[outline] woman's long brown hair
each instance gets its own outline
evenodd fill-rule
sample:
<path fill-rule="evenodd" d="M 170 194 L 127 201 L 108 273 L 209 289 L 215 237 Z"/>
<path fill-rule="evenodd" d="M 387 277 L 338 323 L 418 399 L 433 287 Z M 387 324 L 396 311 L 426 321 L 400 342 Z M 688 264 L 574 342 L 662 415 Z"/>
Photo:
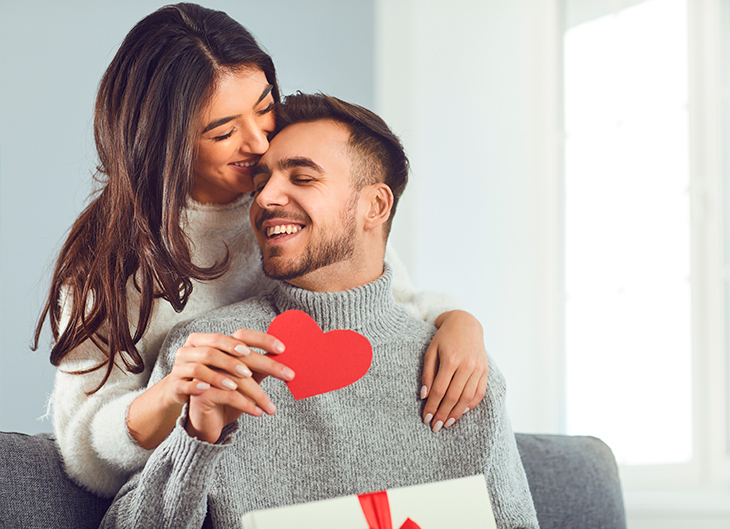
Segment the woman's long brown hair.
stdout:
<path fill-rule="evenodd" d="M 142 373 L 145 364 L 136 346 L 149 326 L 155 299 L 163 298 L 178 312 L 183 310 L 193 289 L 192 280 L 211 280 L 220 277 L 228 269 L 228 256 L 210 267 L 198 267 L 192 262 L 187 238 L 181 227 L 181 217 L 193 183 L 194 165 L 200 116 L 215 87 L 216 80 L 222 72 L 254 67 L 264 71 L 276 102 L 279 96 L 273 63 L 247 30 L 224 13 L 191 4 L 178 4 L 161 8 L 138 23 L 128 34 L 100 82 L 95 108 L 94 133 L 99 162 L 97 176 L 103 186 L 73 225 L 56 262 L 49 294 L 35 330 L 34 348 L 37 348 L 44 322 L 49 320 L 53 338 L 50 360 L 56 367 L 75 348 L 90 339 L 108 358 L 94 368 L 74 372 L 81 375 L 105 367 L 105 376 L 93 392 L 104 386 L 119 359 L 130 373 Z M 127 288 L 130 278 L 139 293 L 139 310 L 127 306 Z M 61 312 L 71 314 L 68 322 L 61 326 Z M 60 307 L 63 298 L 70 307 Z"/>

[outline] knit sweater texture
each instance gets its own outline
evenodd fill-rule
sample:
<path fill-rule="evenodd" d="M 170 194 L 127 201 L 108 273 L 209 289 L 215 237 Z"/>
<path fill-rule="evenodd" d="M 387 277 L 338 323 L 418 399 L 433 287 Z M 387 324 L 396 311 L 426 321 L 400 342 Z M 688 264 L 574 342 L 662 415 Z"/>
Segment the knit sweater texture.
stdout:
<path fill-rule="evenodd" d="M 183 230 L 190 239 L 193 263 L 207 267 L 224 257 L 227 245 L 230 257 L 230 268 L 221 278 L 211 281 L 193 281 L 193 291 L 184 310 L 178 314 L 165 300 L 157 300 L 153 308 L 152 320 L 137 347 L 144 361 L 145 369 L 141 374 L 132 374 L 122 368 L 115 368 L 106 384 L 98 392 L 90 393 L 102 381 L 104 369 L 81 375 L 70 373 L 96 366 L 105 361 L 106 355 L 89 340 L 71 352 L 61 363 L 56 375 L 54 389 L 49 402 L 56 438 L 68 476 L 85 488 L 102 496 L 113 497 L 132 472 L 143 466 L 151 452 L 140 447 L 130 435 L 126 425 L 127 412 L 130 405 L 145 389 L 165 336 L 175 324 L 198 317 L 212 310 L 246 299 L 270 288 L 273 283 L 262 273 L 259 248 L 249 220 L 250 196 L 245 195 L 237 201 L 226 205 L 205 205 L 189 200 L 182 221 Z M 454 307 L 454 302 L 445 296 L 429 292 L 415 292 L 404 266 L 389 248 L 386 255 L 395 269 L 394 292 L 396 299 L 421 319 L 432 321 L 442 312 Z M 139 304 L 139 295 L 130 280 L 127 290 L 129 314 L 136 315 Z M 68 322 L 68 296 L 60 302 L 63 310 L 61 328 Z"/>
<path fill-rule="evenodd" d="M 352 329 L 367 337 L 373 346 L 373 363 L 365 376 L 346 388 L 296 401 L 283 382 L 268 377 L 261 384 L 278 408 L 273 416 L 252 417 L 245 415 L 225 428 L 217 444 L 209 444 L 190 437 L 183 428 L 184 417 L 143 468 L 122 487 L 101 527 L 202 527 L 208 511 L 213 527 L 238 527 L 242 516 L 248 511 L 485 473 L 498 528 L 538 527 L 529 488 L 506 413 L 504 379 L 491 359 L 486 399 L 454 425 L 435 434 L 420 419 L 423 402 L 418 397 L 423 354 L 436 328 L 414 317 L 396 303 L 391 293 L 391 270 L 387 265 L 382 278 L 359 288 L 339 293 L 314 293 L 280 282 L 267 294 L 221 309 L 188 323 L 176 326 L 168 336 L 149 383 L 156 381 L 170 371 L 176 350 L 191 332 L 232 332 L 241 326 L 264 331 L 277 314 L 295 308 L 309 313 L 323 330 Z"/>

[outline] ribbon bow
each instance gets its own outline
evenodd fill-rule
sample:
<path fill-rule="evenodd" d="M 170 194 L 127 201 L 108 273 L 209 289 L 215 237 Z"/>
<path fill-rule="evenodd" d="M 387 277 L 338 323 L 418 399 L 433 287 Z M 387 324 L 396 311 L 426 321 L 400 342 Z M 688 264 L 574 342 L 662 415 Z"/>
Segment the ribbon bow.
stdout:
<path fill-rule="evenodd" d="M 393 528 L 388 497 L 386 491 L 376 492 L 358 495 L 361 506 L 366 519 L 369 525 L 369 529 L 391 529 Z M 421 529 L 418 525 L 408 517 L 405 522 L 400 526 L 400 529 Z"/>

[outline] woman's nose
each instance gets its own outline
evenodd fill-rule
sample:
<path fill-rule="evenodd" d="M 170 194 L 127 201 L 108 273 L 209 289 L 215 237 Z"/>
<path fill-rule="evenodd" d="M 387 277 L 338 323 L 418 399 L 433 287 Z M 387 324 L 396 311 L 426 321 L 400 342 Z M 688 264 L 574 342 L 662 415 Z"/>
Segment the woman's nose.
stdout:
<path fill-rule="evenodd" d="M 247 154 L 257 154 L 262 155 L 269 149 L 268 132 L 269 129 L 264 124 L 257 121 L 253 121 L 248 124 L 241 147 L 241 151 Z"/>

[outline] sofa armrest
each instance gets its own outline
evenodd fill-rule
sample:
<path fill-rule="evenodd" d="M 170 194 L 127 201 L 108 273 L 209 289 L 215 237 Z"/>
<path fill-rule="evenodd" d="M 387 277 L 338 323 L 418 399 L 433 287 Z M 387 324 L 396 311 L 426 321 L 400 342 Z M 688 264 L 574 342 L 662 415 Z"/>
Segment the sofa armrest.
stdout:
<path fill-rule="evenodd" d="M 68 478 L 63 468 L 62 460 L 52 436 L 47 434 L 29 435 L 18 433 L 0 432 L 0 527 L 7 528 L 41 529 L 58 528 L 97 528 L 112 500 L 101 498 L 79 487 Z"/>
<path fill-rule="evenodd" d="M 517 444 L 527 476 L 541 529 L 626 529 L 625 512 L 617 465 L 613 454 L 607 445 L 595 437 L 551 435 L 516 434 Z"/>

